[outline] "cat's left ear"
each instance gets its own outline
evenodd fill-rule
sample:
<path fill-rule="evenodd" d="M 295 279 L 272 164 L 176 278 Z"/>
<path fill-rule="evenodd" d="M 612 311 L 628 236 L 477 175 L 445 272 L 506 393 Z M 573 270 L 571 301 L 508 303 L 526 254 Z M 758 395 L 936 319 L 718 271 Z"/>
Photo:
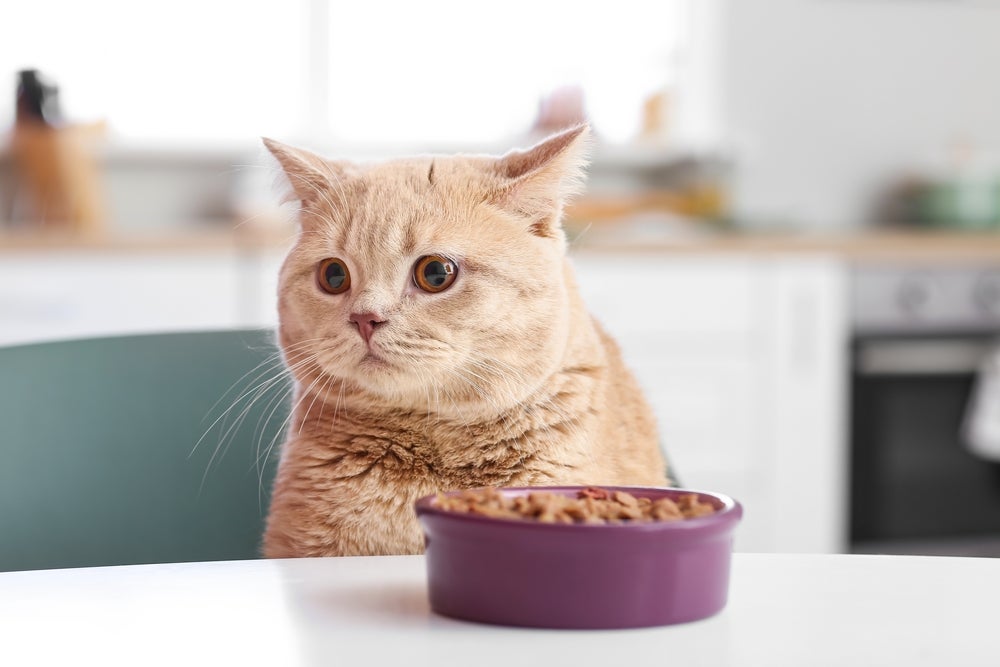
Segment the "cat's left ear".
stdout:
<path fill-rule="evenodd" d="M 563 207 L 572 196 L 582 190 L 587 162 L 589 128 L 585 123 L 563 131 L 548 138 L 528 149 L 511 151 L 495 161 L 493 167 L 500 180 L 499 188 L 491 199 L 494 203 L 527 219 L 531 233 L 543 237 L 559 238 L 561 234 L 559 228 Z"/>

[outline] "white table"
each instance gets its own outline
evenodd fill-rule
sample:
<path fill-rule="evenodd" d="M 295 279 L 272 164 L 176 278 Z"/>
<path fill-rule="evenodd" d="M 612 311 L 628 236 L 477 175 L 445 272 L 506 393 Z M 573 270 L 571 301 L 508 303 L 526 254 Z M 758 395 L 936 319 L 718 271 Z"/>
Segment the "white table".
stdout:
<path fill-rule="evenodd" d="M 423 557 L 392 557 L 226 562 L 0 573 L 0 665 L 265 665 L 272 667 L 303 665 L 475 665 L 666 665 L 857 666 L 896 665 L 1000 665 L 1000 560 L 914 557 L 735 554 L 729 606 L 712 619 L 674 627 L 610 631 L 559 631 L 505 628 L 461 622 L 433 615 L 428 608 Z"/>

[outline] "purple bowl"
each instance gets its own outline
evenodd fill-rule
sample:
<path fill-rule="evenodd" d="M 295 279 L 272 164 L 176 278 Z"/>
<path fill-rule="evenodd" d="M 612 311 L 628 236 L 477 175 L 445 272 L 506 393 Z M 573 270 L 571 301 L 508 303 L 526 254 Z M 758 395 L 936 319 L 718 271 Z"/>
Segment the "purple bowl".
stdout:
<path fill-rule="evenodd" d="M 733 532 L 742 515 L 741 504 L 722 494 L 680 489 L 601 486 L 610 491 L 623 490 L 637 497 L 661 498 L 693 493 L 716 508 L 713 515 L 676 521 L 597 525 L 555 524 L 493 518 L 438 509 L 433 495 L 417 500 L 415 508 L 425 534 L 431 608 L 441 615 L 491 624 L 551 628 L 602 629 L 669 625 L 706 618 L 724 609 L 727 599 Z M 575 496 L 585 486 L 500 489 L 507 496 L 524 495 L 533 491 L 546 491 Z"/>

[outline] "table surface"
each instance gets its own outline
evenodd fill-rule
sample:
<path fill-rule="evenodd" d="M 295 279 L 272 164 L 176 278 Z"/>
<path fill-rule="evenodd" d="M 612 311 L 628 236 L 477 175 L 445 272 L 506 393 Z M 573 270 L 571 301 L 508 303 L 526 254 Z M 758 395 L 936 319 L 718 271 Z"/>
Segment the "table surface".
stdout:
<path fill-rule="evenodd" d="M 805 666 L 834 665 L 997 665 L 1000 622 L 1000 560 L 986 559 L 847 555 L 734 554 L 729 606 L 714 618 L 672 627 L 606 631 L 562 631 L 495 627 L 438 617 L 428 607 L 423 556 L 221 562 L 0 573 L 0 665 L 154 665 L 407 665 L 627 665 L 631 664 Z"/>

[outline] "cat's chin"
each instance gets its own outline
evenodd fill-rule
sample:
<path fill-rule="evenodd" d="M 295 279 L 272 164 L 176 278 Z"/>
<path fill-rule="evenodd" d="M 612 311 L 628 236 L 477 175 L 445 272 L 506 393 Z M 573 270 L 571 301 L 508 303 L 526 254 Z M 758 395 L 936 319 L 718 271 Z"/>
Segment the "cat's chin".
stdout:
<path fill-rule="evenodd" d="M 362 373 L 380 370 L 390 370 L 395 366 L 384 357 L 375 352 L 369 351 L 362 358 L 359 362 L 358 366 Z"/>
<path fill-rule="evenodd" d="M 413 376 L 403 367 L 377 352 L 368 352 L 359 359 L 354 367 L 348 371 L 347 375 L 354 384 L 368 392 L 385 398 L 398 397 L 402 394 L 407 394 L 416 389 L 419 379 Z"/>
<path fill-rule="evenodd" d="M 411 372 L 384 359 L 366 359 L 350 374 L 350 381 L 367 396 L 369 400 L 376 404 L 395 409 L 439 412 L 444 408 L 466 408 L 465 402 L 456 396 L 451 389 L 441 387 L 429 379 L 427 370 Z M 442 404 L 442 396 L 448 396 L 447 400 Z"/>

